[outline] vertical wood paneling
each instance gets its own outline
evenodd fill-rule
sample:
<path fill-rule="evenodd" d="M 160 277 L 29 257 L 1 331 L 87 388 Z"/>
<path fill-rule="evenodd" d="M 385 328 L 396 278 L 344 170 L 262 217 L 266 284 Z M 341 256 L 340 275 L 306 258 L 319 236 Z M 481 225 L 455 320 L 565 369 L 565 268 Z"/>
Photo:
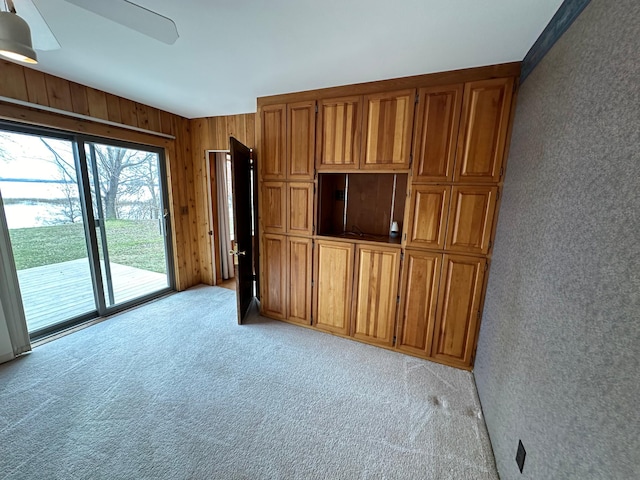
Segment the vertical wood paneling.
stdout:
<path fill-rule="evenodd" d="M 287 163 L 288 167 L 287 174 L 287 179 L 292 180 L 313 180 L 314 175 L 315 141 L 316 128 L 315 123 L 315 101 L 311 102 L 300 102 L 287 105 Z"/>
<path fill-rule="evenodd" d="M 287 237 L 288 245 L 286 266 L 288 275 L 287 283 L 288 287 L 287 298 L 287 314 L 286 318 L 295 322 L 307 325 L 311 324 L 311 286 L 312 264 L 312 240 L 308 238 Z"/>
<path fill-rule="evenodd" d="M 44 73 L 30 69 L 23 69 L 26 82 L 28 97 L 29 102 L 45 106 L 49 106 Z"/>
<path fill-rule="evenodd" d="M 318 107 L 316 148 L 317 170 L 343 168 L 354 169 L 359 165 L 361 133 L 362 105 L 362 97 L 357 96 L 332 99 L 319 100 Z"/>
<path fill-rule="evenodd" d="M 139 129 L 140 128 L 149 130 L 149 110 L 150 108 L 145 105 L 135 102 L 136 114 Z"/>
<path fill-rule="evenodd" d="M 76 113 L 84 115 L 90 115 L 87 92 L 87 87 L 81 85 L 74 82 L 69 83 L 70 86 L 71 98 L 73 110 Z"/>
<path fill-rule="evenodd" d="M 108 120 L 113 122 L 120 123 L 124 121 L 121 113 L 120 98 L 116 96 L 110 94 L 106 94 L 106 98 L 108 114 Z"/>
<path fill-rule="evenodd" d="M 278 235 L 273 235 L 265 234 L 263 237 L 263 245 L 261 250 L 263 253 L 263 261 L 267 267 L 265 270 L 262 280 L 264 294 L 261 303 L 261 308 L 263 313 L 274 318 L 286 318 L 287 288 L 286 289 L 287 272 L 287 261 L 286 257 L 287 245 L 287 237 Z"/>
<path fill-rule="evenodd" d="M 61 78 L 52 76 L 46 76 L 45 80 L 48 98 L 50 107 L 72 112 L 73 108 L 71 97 L 70 82 Z"/>
<path fill-rule="evenodd" d="M 121 122 L 126 124 L 138 127 L 138 123 L 136 103 L 128 99 L 120 98 L 119 100 L 120 108 Z"/>
<path fill-rule="evenodd" d="M 11 62 L 5 61 L 0 61 L 0 96 L 18 99 L 24 101 L 28 101 L 28 96 L 26 83 L 24 73 L 22 67 Z"/>
<path fill-rule="evenodd" d="M 89 106 L 89 115 L 93 117 L 98 118 L 105 120 L 109 120 L 109 116 L 107 100 L 107 95 L 102 91 L 91 88 L 87 88 L 86 92 Z"/>

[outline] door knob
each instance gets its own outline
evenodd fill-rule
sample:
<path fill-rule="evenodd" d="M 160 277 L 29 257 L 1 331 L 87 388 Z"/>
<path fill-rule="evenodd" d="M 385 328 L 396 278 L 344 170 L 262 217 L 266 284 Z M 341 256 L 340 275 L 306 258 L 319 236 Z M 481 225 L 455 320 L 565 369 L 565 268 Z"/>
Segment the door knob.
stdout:
<path fill-rule="evenodd" d="M 229 255 L 234 256 L 242 255 L 246 255 L 246 251 L 239 251 L 237 245 L 234 248 L 234 249 L 229 250 Z"/>

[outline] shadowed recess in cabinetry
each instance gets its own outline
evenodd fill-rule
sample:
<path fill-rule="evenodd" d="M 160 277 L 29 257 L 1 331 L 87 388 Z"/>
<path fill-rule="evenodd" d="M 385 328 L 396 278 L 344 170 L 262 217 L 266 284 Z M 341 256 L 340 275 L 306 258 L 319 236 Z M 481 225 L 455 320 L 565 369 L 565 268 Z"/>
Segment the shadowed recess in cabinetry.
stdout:
<path fill-rule="evenodd" d="M 370 236 L 372 240 L 389 241 L 391 222 L 397 221 L 401 231 L 404 212 L 407 187 L 407 174 L 371 174 L 355 173 L 353 174 L 319 174 L 320 184 L 318 232 L 322 235 L 352 235 L 366 237 Z"/>

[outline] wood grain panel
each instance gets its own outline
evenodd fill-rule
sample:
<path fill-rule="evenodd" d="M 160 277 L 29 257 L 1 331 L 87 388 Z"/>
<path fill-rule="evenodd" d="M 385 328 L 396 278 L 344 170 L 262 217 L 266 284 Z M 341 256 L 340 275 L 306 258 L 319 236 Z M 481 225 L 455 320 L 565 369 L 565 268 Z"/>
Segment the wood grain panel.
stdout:
<path fill-rule="evenodd" d="M 309 182 L 305 183 L 297 182 L 292 182 L 286 184 L 288 198 L 287 199 L 287 232 L 292 234 L 303 235 L 313 235 L 313 212 L 314 184 Z M 270 207 L 267 203 L 266 208 Z"/>
<path fill-rule="evenodd" d="M 132 125 L 138 127 L 138 123 L 136 103 L 130 100 L 119 97 L 120 110 L 121 122 L 128 125 Z"/>
<path fill-rule="evenodd" d="M 23 69 L 21 66 L 11 62 L 0 60 L 0 96 L 18 99 L 16 100 L 28 101 L 28 95 L 26 82 Z"/>
<path fill-rule="evenodd" d="M 354 294 L 352 335 L 356 338 L 370 342 L 388 346 L 392 346 L 395 327 L 400 260 L 400 248 L 373 247 L 366 245 L 356 245 Z"/>
<path fill-rule="evenodd" d="M 108 120 L 109 118 L 107 99 L 105 92 L 91 88 L 87 87 L 86 91 L 89 110 L 89 115 L 95 118 L 99 118 L 104 120 Z"/>
<path fill-rule="evenodd" d="M 135 102 L 136 115 L 137 119 L 138 127 L 149 130 L 149 113 L 150 107 Z"/>
<path fill-rule="evenodd" d="M 277 233 L 284 234 L 286 230 L 286 211 L 287 186 L 285 182 L 280 182 L 271 181 L 262 183 L 261 210 L 261 219 L 262 231 L 270 233 Z"/>
<path fill-rule="evenodd" d="M 290 180 L 313 180 L 314 174 L 315 146 L 315 111 L 316 103 L 313 101 L 309 102 L 300 102 L 287 105 L 287 178 Z"/>
<path fill-rule="evenodd" d="M 262 243 L 261 252 L 262 260 L 265 267 L 262 273 L 261 279 L 263 294 L 261 300 L 261 310 L 264 315 L 274 318 L 282 319 L 286 318 L 287 288 L 286 282 L 287 278 L 287 240 L 285 236 L 264 234 Z"/>
<path fill-rule="evenodd" d="M 453 177 L 453 171 L 464 84 L 457 84 L 449 86 L 424 88 L 419 89 L 419 102 L 416 120 L 413 173 L 413 183 L 451 181 Z"/>
<path fill-rule="evenodd" d="M 406 249 L 405 254 L 401 292 L 401 304 L 396 345 L 398 349 L 414 354 L 427 357 L 431 354 L 431 348 L 436 318 L 436 309 L 438 298 L 438 290 L 441 273 L 442 259 L 442 254 Z"/>
<path fill-rule="evenodd" d="M 354 250 L 354 245 L 346 242 L 340 242 L 317 240 L 314 251 L 314 288 L 313 307 L 314 311 L 313 320 L 315 326 L 320 329 L 345 335 L 349 334 L 353 276 Z"/>
<path fill-rule="evenodd" d="M 26 82 L 28 97 L 28 102 L 45 106 L 49 106 L 49 105 L 46 87 L 45 74 L 35 70 L 24 68 L 23 69 Z M 15 96 L 10 97 L 20 99 Z"/>
<path fill-rule="evenodd" d="M 70 86 L 70 82 L 61 78 L 47 75 L 45 79 L 47 94 L 49 102 L 49 106 L 54 108 L 71 112 L 73 111 Z"/>
<path fill-rule="evenodd" d="M 317 162 L 316 169 L 321 170 L 350 169 L 357 168 L 359 164 L 361 135 L 362 111 L 362 97 L 358 96 L 348 97 L 321 100 L 318 105 L 317 130 Z"/>
<path fill-rule="evenodd" d="M 412 247 L 432 249 L 444 249 L 448 210 L 451 186 L 433 185 L 416 185 L 412 187 L 410 209 L 408 219 L 408 237 L 406 245 Z"/>
<path fill-rule="evenodd" d="M 482 258 L 445 254 L 443 262 L 443 267 L 440 284 L 438 317 L 433 339 L 432 356 L 439 359 L 458 366 L 470 366 L 476 341 L 477 323 L 480 315 L 481 299 L 486 260 Z"/>
<path fill-rule="evenodd" d="M 472 186 L 453 186 L 451 196 L 451 210 L 449 217 L 445 246 L 446 250 L 482 254 L 486 254 L 489 250 L 497 199 L 498 187 Z"/>
<path fill-rule="evenodd" d="M 262 111 L 262 133 L 261 166 L 262 178 L 265 180 L 280 179 L 284 180 L 286 177 L 286 145 L 285 141 L 286 131 L 286 105 L 274 105 L 276 106 L 265 107 Z"/>
<path fill-rule="evenodd" d="M 74 82 L 69 82 L 73 112 L 84 115 L 90 115 L 87 92 L 87 88 L 85 86 L 78 84 Z"/>
<path fill-rule="evenodd" d="M 288 287 L 287 298 L 287 313 L 286 318 L 291 321 L 307 325 L 311 325 L 311 311 L 312 289 L 311 284 L 312 280 L 313 246 L 312 239 L 308 238 L 288 237 L 287 264 L 288 277 L 287 282 Z"/>
<path fill-rule="evenodd" d="M 108 120 L 114 122 L 119 123 L 123 123 L 122 108 L 121 109 L 120 97 L 114 96 L 116 95 L 106 94 L 106 98 L 108 115 Z M 137 124 L 137 118 L 136 120 L 136 126 Z"/>
<path fill-rule="evenodd" d="M 387 168 L 395 168 L 404 169 L 409 167 L 410 159 L 415 99 L 415 89 L 398 91 L 365 96 L 364 105 L 364 116 L 365 148 L 362 168 L 374 169 Z"/>
<path fill-rule="evenodd" d="M 459 138 L 457 149 L 456 166 L 454 178 L 456 182 L 487 182 L 494 183 L 500 180 L 507 133 L 509 124 L 511 100 L 514 83 L 514 78 L 501 78 L 467 83 L 465 87 Z"/>

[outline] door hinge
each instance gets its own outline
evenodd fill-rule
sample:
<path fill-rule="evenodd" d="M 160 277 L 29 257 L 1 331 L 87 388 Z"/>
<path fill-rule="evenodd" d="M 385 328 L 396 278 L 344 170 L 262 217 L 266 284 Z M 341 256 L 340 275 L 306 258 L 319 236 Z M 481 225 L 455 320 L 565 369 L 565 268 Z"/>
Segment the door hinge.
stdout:
<path fill-rule="evenodd" d="M 512 93 L 515 93 L 517 90 L 518 86 L 518 82 L 514 80 L 513 85 Z"/>
<path fill-rule="evenodd" d="M 414 103 L 417 104 L 419 103 L 419 94 L 417 91 L 415 95 L 415 99 Z"/>
<path fill-rule="evenodd" d="M 482 311 L 478 310 L 477 315 L 477 320 L 480 320 L 481 316 L 481 312 Z"/>
<path fill-rule="evenodd" d="M 409 168 L 411 168 L 413 160 L 413 154 L 410 154 Z"/>
<path fill-rule="evenodd" d="M 393 338 L 392 345 L 395 346 L 396 344 L 396 339 L 397 341 L 395 334 Z"/>
<path fill-rule="evenodd" d="M 499 174 L 499 178 L 500 178 L 503 176 L 504 170 L 504 168 L 505 167 L 501 166 Z"/>
<path fill-rule="evenodd" d="M 315 235 L 315 225 L 313 225 L 312 228 L 312 234 Z"/>
<path fill-rule="evenodd" d="M 488 249 L 490 250 L 492 246 L 492 241 L 490 240 L 488 244 Z"/>
<path fill-rule="evenodd" d="M 315 104 L 315 113 L 317 114 L 319 110 L 318 111 L 318 106 L 319 105 Z"/>
<path fill-rule="evenodd" d="M 405 232 L 403 235 L 403 239 L 405 242 L 407 238 L 407 234 Z"/>
<path fill-rule="evenodd" d="M 488 269 L 488 262 L 485 262 L 485 266 L 484 271 L 486 272 Z"/>
<path fill-rule="evenodd" d="M 399 304 L 400 302 L 400 297 L 398 294 L 397 298 L 397 302 L 395 303 Z"/>

